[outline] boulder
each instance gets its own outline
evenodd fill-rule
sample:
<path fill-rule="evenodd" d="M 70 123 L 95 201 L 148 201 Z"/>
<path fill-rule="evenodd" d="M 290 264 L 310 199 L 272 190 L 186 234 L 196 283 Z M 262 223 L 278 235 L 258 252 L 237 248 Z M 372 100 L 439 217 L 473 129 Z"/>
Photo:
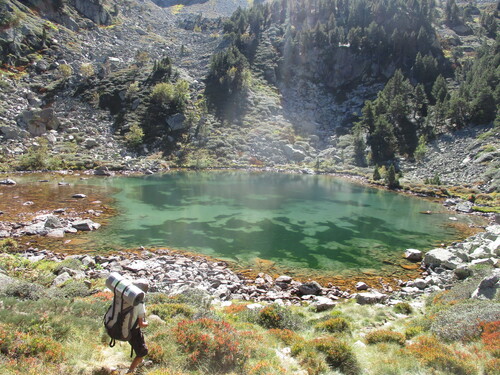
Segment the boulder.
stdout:
<path fill-rule="evenodd" d="M 49 231 L 48 230 L 47 237 L 56 238 L 63 238 L 65 234 L 65 233 L 64 229 L 60 228 L 56 228 L 58 229 L 53 229 Z"/>
<path fill-rule="evenodd" d="M 124 265 L 123 266 L 124 269 L 131 271 L 135 273 L 147 269 L 147 267 L 148 267 L 146 262 L 141 260 L 134 260 L 134 261 L 128 264 Z"/>
<path fill-rule="evenodd" d="M 16 182 L 13 180 L 8 178 L 6 179 L 0 180 L 0 185 L 16 185 Z"/>
<path fill-rule="evenodd" d="M 112 174 L 113 173 L 109 171 L 108 167 L 102 166 L 104 167 L 100 167 L 94 170 L 94 175 L 99 176 L 111 176 Z"/>
<path fill-rule="evenodd" d="M 441 267 L 449 269 L 454 269 L 458 267 L 462 262 L 454 253 L 449 250 L 441 248 L 436 248 L 426 253 L 424 259 L 424 264 L 428 267 L 433 268 L 442 266 Z"/>
<path fill-rule="evenodd" d="M 52 283 L 53 286 L 57 287 L 72 279 L 68 272 L 63 272 L 54 279 Z"/>
<path fill-rule="evenodd" d="M 76 221 L 72 223 L 72 227 L 78 230 L 83 231 L 88 231 L 97 230 L 100 226 L 100 224 L 96 223 L 89 219 L 84 219 L 86 220 L 82 220 Z"/>
<path fill-rule="evenodd" d="M 300 285 L 298 288 L 297 294 L 300 296 L 309 295 L 320 295 L 322 292 L 322 288 L 320 284 L 315 281 L 310 281 L 312 282 L 307 282 Z"/>
<path fill-rule="evenodd" d="M 334 308 L 336 303 L 331 299 L 327 297 L 321 296 L 317 296 L 315 297 L 314 297 L 313 301 L 310 305 L 312 309 L 318 312 L 326 311 L 331 309 Z"/>
<path fill-rule="evenodd" d="M 477 289 L 472 294 L 471 298 L 480 299 L 488 299 L 492 300 L 495 296 L 497 292 L 500 287 L 499 283 L 500 277 L 500 270 L 495 270 L 492 274 L 484 278 L 480 283 Z"/>
<path fill-rule="evenodd" d="M 20 139 L 25 138 L 29 136 L 29 133 L 25 130 L 17 126 L 12 126 L 1 124 L 0 125 L 0 134 L 3 135 L 4 139 L 8 140 L 15 139 Z"/>
<path fill-rule="evenodd" d="M 48 215 L 45 221 L 44 226 L 46 228 L 52 229 L 61 228 L 64 226 L 61 221 L 57 216 L 52 215 Z"/>
<path fill-rule="evenodd" d="M 368 290 L 369 288 L 369 286 L 364 282 L 357 282 L 355 286 L 356 290 Z"/>
<path fill-rule="evenodd" d="M 383 302 L 388 298 L 388 295 L 378 292 L 367 292 L 365 293 L 360 293 L 356 295 L 356 302 L 361 305 L 370 304 L 382 303 Z"/>
<path fill-rule="evenodd" d="M 176 113 L 166 119 L 166 122 L 172 132 L 173 131 L 183 130 L 187 128 L 188 124 L 185 120 L 186 119 L 184 115 L 180 113 Z"/>
<path fill-rule="evenodd" d="M 472 275 L 472 271 L 467 265 L 464 265 L 457 267 L 454 271 L 455 276 L 460 280 L 463 280 L 471 276 Z"/>
<path fill-rule="evenodd" d="M 90 149 L 95 147 L 98 146 L 98 143 L 96 139 L 92 138 L 89 137 L 84 140 L 82 144 L 85 148 Z"/>
<path fill-rule="evenodd" d="M 40 110 L 30 110 L 24 111 L 18 119 L 18 123 L 21 125 L 24 125 L 29 133 L 34 136 L 40 136 L 45 133 L 49 130 L 56 130 L 60 127 L 60 122 L 52 108 L 47 108 Z"/>
<path fill-rule="evenodd" d="M 410 261 L 415 261 L 417 262 L 422 260 L 423 256 L 423 252 L 417 249 L 406 249 L 404 256 L 405 258 L 406 259 Z"/>

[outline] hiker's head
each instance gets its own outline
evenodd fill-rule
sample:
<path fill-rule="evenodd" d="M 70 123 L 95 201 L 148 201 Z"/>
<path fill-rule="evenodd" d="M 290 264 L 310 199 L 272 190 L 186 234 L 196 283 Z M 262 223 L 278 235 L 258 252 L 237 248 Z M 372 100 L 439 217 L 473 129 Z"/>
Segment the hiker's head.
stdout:
<path fill-rule="evenodd" d="M 140 289 L 146 293 L 148 291 L 149 287 L 149 281 L 146 279 L 139 279 L 133 281 L 133 285 L 137 286 Z"/>

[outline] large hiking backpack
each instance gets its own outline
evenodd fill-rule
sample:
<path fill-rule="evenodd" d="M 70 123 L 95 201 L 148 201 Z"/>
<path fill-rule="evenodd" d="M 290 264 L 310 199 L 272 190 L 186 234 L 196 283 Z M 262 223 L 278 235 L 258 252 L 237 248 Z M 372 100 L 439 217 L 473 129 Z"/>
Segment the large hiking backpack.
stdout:
<path fill-rule="evenodd" d="M 138 319 L 133 320 L 133 313 L 134 305 L 129 305 L 124 309 L 124 300 L 123 296 L 130 285 L 126 286 L 121 293 L 116 291 L 118 284 L 113 288 L 114 296 L 112 305 L 109 308 L 104 316 L 104 325 L 108 334 L 111 338 L 109 345 L 114 348 L 116 340 L 123 341 L 130 341 L 132 330 L 137 327 Z"/>

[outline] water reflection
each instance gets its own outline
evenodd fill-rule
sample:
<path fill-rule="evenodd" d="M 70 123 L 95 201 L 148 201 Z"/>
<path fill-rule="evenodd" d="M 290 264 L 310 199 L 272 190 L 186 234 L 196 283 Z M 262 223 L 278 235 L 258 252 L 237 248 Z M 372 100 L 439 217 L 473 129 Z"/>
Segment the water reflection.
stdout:
<path fill-rule="evenodd" d="M 214 172 L 182 172 L 158 176 L 107 179 L 105 183 L 122 189 L 115 196 L 121 214 L 106 228 L 92 235 L 94 243 L 108 246 L 112 243 L 123 247 L 148 246 L 164 246 L 198 252 L 250 264 L 256 258 L 272 260 L 286 267 L 310 268 L 338 272 L 358 272 L 362 269 L 383 269 L 385 260 L 399 257 L 406 247 L 428 249 L 437 241 L 452 239 L 457 234 L 443 225 L 448 219 L 449 214 L 421 215 L 422 211 L 438 211 L 441 207 L 429 201 L 373 189 L 327 176 L 315 176 L 266 173 Z"/>

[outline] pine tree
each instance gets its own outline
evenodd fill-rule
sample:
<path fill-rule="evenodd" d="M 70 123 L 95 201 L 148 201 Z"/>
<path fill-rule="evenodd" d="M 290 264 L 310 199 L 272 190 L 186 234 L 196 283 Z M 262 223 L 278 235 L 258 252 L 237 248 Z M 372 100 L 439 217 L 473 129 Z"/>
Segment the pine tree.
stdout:
<path fill-rule="evenodd" d="M 395 168 L 393 164 L 391 164 L 391 165 L 387 172 L 386 178 L 386 182 L 389 189 L 395 189 L 400 187 L 400 184 L 398 178 L 397 179 Z"/>
<path fill-rule="evenodd" d="M 433 87 L 432 88 L 432 96 L 434 99 L 436 103 L 443 103 L 447 98 L 448 100 L 448 91 L 446 81 L 442 75 L 439 75 L 434 83 Z"/>

